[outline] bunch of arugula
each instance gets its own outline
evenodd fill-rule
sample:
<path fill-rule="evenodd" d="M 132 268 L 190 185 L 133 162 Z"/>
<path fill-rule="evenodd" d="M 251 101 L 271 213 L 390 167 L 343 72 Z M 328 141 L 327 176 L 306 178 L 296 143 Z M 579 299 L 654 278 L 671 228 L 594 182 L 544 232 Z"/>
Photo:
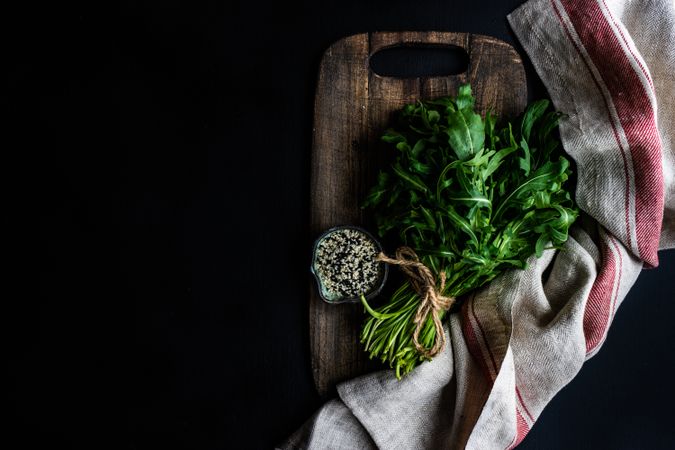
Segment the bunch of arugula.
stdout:
<path fill-rule="evenodd" d="M 507 123 L 498 128 L 496 118 L 488 113 L 484 119 L 476 112 L 470 86 L 463 85 L 455 98 L 447 97 L 406 105 L 399 114 L 396 128 L 387 130 L 382 139 L 396 147 L 397 155 L 390 172 L 381 172 L 363 207 L 372 208 L 380 237 L 396 233 L 401 244 L 413 248 L 421 260 L 437 277 L 443 270 L 447 280 L 442 295 L 457 297 L 484 285 L 506 270 L 512 268 L 525 268 L 527 259 L 534 253 L 539 257 L 546 248 L 558 248 L 567 240 L 569 228 L 579 214 L 565 185 L 571 172 L 569 162 L 562 154 L 556 132 L 561 113 L 550 110 L 547 99 L 532 103 L 514 124 Z M 413 320 L 421 299 L 406 280 L 383 307 L 372 308 L 362 296 L 362 302 L 369 315 L 361 331 L 361 341 L 370 355 L 390 364 L 399 378 L 428 358 L 417 350 L 412 342 Z M 434 324 L 429 315 L 419 334 L 419 343 L 428 350 L 437 340 Z"/>

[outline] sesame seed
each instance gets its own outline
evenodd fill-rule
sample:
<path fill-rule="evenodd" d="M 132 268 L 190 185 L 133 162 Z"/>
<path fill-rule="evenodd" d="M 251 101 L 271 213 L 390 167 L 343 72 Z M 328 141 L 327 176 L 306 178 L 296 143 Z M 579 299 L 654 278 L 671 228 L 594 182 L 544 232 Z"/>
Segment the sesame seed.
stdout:
<path fill-rule="evenodd" d="M 358 230 L 348 228 L 335 230 L 322 238 L 317 244 L 315 260 L 315 269 L 329 300 L 334 301 L 349 298 L 355 298 L 363 294 L 367 294 L 375 288 L 383 275 L 382 265 L 375 259 L 379 251 L 375 242 L 366 234 Z"/>

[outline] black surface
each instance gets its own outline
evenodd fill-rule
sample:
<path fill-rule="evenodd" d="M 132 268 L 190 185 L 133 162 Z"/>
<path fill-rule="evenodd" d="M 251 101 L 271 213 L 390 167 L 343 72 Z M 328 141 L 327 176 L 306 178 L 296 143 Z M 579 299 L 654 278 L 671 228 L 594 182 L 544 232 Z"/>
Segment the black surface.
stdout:
<path fill-rule="evenodd" d="M 12 448 L 104 448 L 153 449 L 270 448 L 300 426 L 320 404 L 312 385 L 309 363 L 307 312 L 308 266 L 308 183 L 313 89 L 320 54 L 332 41 L 356 32 L 379 30 L 444 30 L 482 33 L 513 41 L 504 17 L 520 2 L 438 1 L 246 2 L 133 2 L 32 5 L 3 15 L 10 31 L 4 59 L 10 63 L 5 127 L 11 144 L 4 146 L 2 169 L 5 188 L 5 256 L 10 266 L 1 317 L 8 382 L 9 434 L 2 435 Z M 643 274 L 619 311 L 604 348 L 552 402 L 520 448 L 666 449 L 675 447 L 672 380 L 675 255 L 662 252 L 662 267 Z M 528 65 L 533 97 L 544 93 Z"/>

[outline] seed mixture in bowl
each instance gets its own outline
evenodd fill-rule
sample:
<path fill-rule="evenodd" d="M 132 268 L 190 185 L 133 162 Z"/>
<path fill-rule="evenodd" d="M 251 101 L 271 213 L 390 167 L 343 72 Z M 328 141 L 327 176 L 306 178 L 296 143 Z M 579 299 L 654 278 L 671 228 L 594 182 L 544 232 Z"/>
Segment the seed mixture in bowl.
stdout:
<path fill-rule="evenodd" d="M 323 296 L 329 301 L 335 301 L 358 298 L 362 294 L 366 295 L 375 289 L 381 283 L 383 274 L 382 264 L 375 259 L 380 250 L 374 239 L 364 232 L 353 228 L 340 228 L 329 232 L 319 239 L 315 247 L 314 272 L 318 279 Z"/>

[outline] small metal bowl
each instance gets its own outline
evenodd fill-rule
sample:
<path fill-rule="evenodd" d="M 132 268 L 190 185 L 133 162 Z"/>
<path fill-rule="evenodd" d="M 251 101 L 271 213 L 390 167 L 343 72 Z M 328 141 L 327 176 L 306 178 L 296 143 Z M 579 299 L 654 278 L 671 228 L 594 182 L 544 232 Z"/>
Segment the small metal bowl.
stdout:
<path fill-rule="evenodd" d="M 331 228 L 322 233 L 316 240 L 313 247 L 312 260 L 310 270 L 316 281 L 320 297 L 326 302 L 331 304 L 350 303 L 356 303 L 360 302 L 360 297 L 339 298 L 335 299 L 330 296 L 316 267 L 317 259 L 317 250 L 320 242 L 333 233 L 339 231 L 349 229 L 357 231 L 365 235 L 369 240 L 373 242 L 379 252 L 383 251 L 381 244 L 373 235 L 361 227 L 349 225 L 344 225 Z M 388 264 L 380 263 L 381 267 L 380 278 L 378 282 L 365 296 L 367 301 L 378 295 L 385 285 L 388 275 Z"/>

